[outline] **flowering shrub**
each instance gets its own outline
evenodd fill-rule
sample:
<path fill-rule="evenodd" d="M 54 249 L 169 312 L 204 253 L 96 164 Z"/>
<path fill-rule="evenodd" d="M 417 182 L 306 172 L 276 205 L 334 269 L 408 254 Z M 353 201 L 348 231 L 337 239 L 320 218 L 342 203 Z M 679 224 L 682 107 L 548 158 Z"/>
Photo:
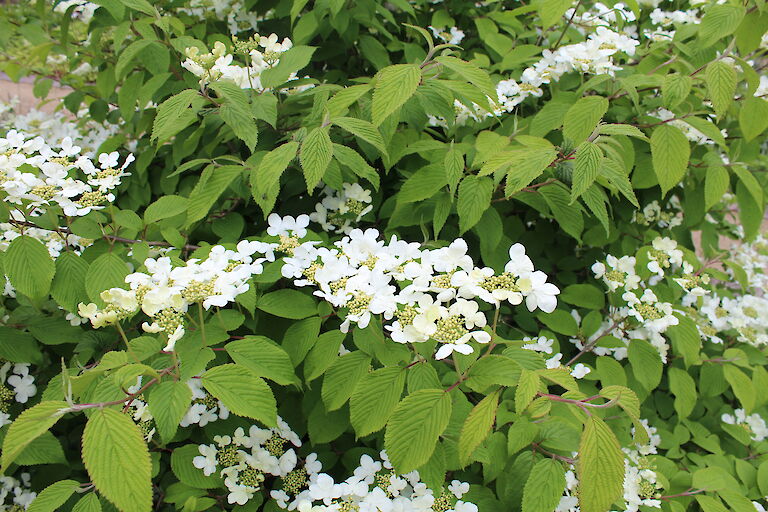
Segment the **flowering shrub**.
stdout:
<path fill-rule="evenodd" d="M 376 0 L 267 2 L 259 0 L 42 0 L 5 5 L 0 16 L 0 69 L 12 79 L 33 78 L 35 96 L 44 101 L 55 83 L 68 89 L 64 97 L 24 113 L 14 101 L 0 106 L 0 267 L 5 278 L 0 304 L 0 510 L 389 512 L 764 511 L 768 503 L 768 370 L 768 242 L 764 226 L 768 113 L 768 9 L 764 1 L 489 2 Z"/>

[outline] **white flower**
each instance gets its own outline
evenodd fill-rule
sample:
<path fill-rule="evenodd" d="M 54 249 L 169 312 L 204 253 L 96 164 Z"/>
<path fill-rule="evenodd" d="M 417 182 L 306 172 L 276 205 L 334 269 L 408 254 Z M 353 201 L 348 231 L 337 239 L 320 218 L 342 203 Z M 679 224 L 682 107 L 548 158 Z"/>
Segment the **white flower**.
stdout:
<path fill-rule="evenodd" d="M 580 379 L 584 377 L 591 372 L 590 368 L 581 363 L 577 363 L 573 369 L 569 374 L 576 379 Z"/>
<path fill-rule="evenodd" d="M 217 461 L 216 457 L 217 453 L 217 448 L 213 445 L 200 445 L 198 449 L 201 455 L 194 457 L 192 462 L 195 467 L 202 470 L 207 477 L 215 472 L 217 465 Z"/>

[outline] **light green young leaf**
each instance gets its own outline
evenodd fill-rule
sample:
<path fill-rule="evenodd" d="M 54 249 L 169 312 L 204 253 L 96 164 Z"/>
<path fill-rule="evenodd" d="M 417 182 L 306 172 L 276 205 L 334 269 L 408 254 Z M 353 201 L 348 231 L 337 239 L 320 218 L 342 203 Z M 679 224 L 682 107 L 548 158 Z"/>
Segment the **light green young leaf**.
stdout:
<path fill-rule="evenodd" d="M 72 509 L 72 512 L 102 512 L 102 507 L 98 497 L 94 491 L 81 497 Z"/>
<path fill-rule="evenodd" d="M 346 336 L 346 334 L 338 330 L 332 330 L 323 333 L 318 337 L 304 362 L 304 374 L 306 382 L 310 382 L 324 373 L 338 357 L 339 350 Z"/>
<path fill-rule="evenodd" d="M 376 126 L 381 125 L 387 117 L 404 104 L 415 92 L 421 80 L 421 70 L 416 64 L 397 64 L 383 69 L 377 73 L 371 108 L 372 123 Z"/>
<path fill-rule="evenodd" d="M 729 4 L 713 5 L 708 7 L 699 27 L 699 39 L 704 47 L 710 46 L 724 37 L 733 33 L 738 27 L 746 11 L 741 5 Z"/>
<path fill-rule="evenodd" d="M 353 135 L 359 137 L 373 146 L 383 154 L 387 154 L 386 146 L 380 132 L 376 126 L 369 122 L 364 120 L 350 117 L 339 117 L 333 119 L 332 123 Z"/>
<path fill-rule="evenodd" d="M 451 395 L 442 390 L 423 389 L 408 396 L 399 403 L 387 424 L 385 435 L 385 449 L 397 473 L 404 474 L 417 469 L 428 461 L 433 453 L 439 437 L 448 425 L 452 409 Z"/>
<path fill-rule="evenodd" d="M 151 388 L 147 402 L 161 438 L 165 443 L 169 443 L 176 433 L 180 422 L 189 408 L 192 398 L 192 394 L 188 385 L 182 381 L 164 381 Z"/>
<path fill-rule="evenodd" d="M 501 388 L 484 397 L 471 411 L 464 423 L 461 432 L 458 445 L 459 449 L 459 460 L 464 467 L 471 462 L 473 453 L 477 448 L 487 437 L 490 433 L 496 418 L 496 414 Z"/>
<path fill-rule="evenodd" d="M 177 195 L 167 195 L 160 198 L 148 206 L 144 213 L 144 224 L 149 225 L 163 219 L 173 217 L 182 213 L 188 209 L 188 199 Z"/>
<path fill-rule="evenodd" d="M 752 140 L 768 128 L 768 102 L 766 99 L 754 97 L 747 97 L 741 105 L 739 112 L 739 124 L 746 141 Z"/>
<path fill-rule="evenodd" d="M 729 174 L 727 170 L 724 166 L 715 165 L 707 168 L 705 183 L 705 210 L 709 210 L 713 206 L 721 201 L 724 195 L 727 191 L 730 183 Z"/>
<path fill-rule="evenodd" d="M 14 288 L 20 293 L 34 299 L 41 299 L 47 296 L 55 273 L 56 267 L 45 246 L 38 240 L 29 236 L 20 236 L 12 240 L 4 254 L 3 267 L 6 274 Z"/>
<path fill-rule="evenodd" d="M 91 415 L 83 432 L 82 453 L 83 462 L 97 490 L 120 510 L 127 512 L 148 512 L 152 510 L 152 497 L 151 466 L 148 448 L 137 426 L 130 417 L 116 410 L 107 408 L 97 410 Z"/>
<path fill-rule="evenodd" d="M 291 74 L 296 72 L 308 65 L 316 49 L 315 47 L 298 45 L 291 48 L 286 52 L 280 55 L 278 64 L 263 71 L 260 77 L 261 84 L 265 88 L 274 88 L 279 86 L 290 79 Z"/>
<path fill-rule="evenodd" d="M 516 389 L 515 396 L 515 408 L 518 414 L 521 414 L 528 406 L 534 398 L 539 390 L 540 384 L 540 377 L 536 372 L 526 369 L 522 369 L 521 372 L 519 382 Z"/>
<path fill-rule="evenodd" d="M 632 340 L 629 345 L 628 350 L 628 357 L 635 377 L 647 391 L 651 391 L 657 387 L 661 379 L 663 367 L 659 353 L 650 343 L 644 340 Z"/>
<path fill-rule="evenodd" d="M 308 295 L 297 290 L 289 289 L 283 289 L 268 293 L 260 297 L 256 305 L 257 308 L 270 314 L 283 318 L 287 318 L 296 320 L 305 318 L 317 314 L 317 306 L 312 296 Z"/>
<path fill-rule="evenodd" d="M 364 158 L 356 151 L 346 146 L 334 143 L 333 146 L 333 153 L 334 157 L 338 162 L 351 170 L 355 174 L 360 177 L 365 179 L 374 186 L 375 190 L 379 188 L 380 180 L 378 172 L 366 162 Z"/>
<path fill-rule="evenodd" d="M 363 437 L 379 430 L 385 426 L 390 416 L 398 403 L 404 387 L 407 373 L 400 367 L 386 367 L 374 371 L 364 376 L 357 385 L 350 399 L 350 420 L 358 438 Z"/>
<path fill-rule="evenodd" d="M 464 156 L 462 151 L 454 147 L 452 143 L 445 156 L 444 160 L 444 164 L 446 179 L 452 194 L 456 192 L 456 187 L 463 176 L 465 167 Z"/>
<path fill-rule="evenodd" d="M 247 368 L 257 375 L 268 379 L 283 385 L 287 385 L 297 382 L 292 363 L 288 353 L 280 346 L 265 336 L 253 336 L 249 335 L 240 340 L 236 340 L 226 344 L 225 349 L 234 362 Z"/>
<path fill-rule="evenodd" d="M 158 107 L 153 126 L 151 139 L 156 141 L 160 144 L 179 132 L 197 119 L 197 113 L 206 101 L 200 96 L 198 91 L 191 89 L 187 89 L 167 99 Z"/>
<path fill-rule="evenodd" d="M 661 87 L 664 104 L 667 108 L 673 108 L 680 104 L 690 93 L 692 85 L 692 78 L 686 74 L 672 73 L 665 76 L 664 81 Z"/>
<path fill-rule="evenodd" d="M 599 96 L 588 96 L 580 99 L 568 110 L 564 119 L 563 126 L 563 136 L 577 144 L 583 141 L 592 134 L 600 120 L 607 110 L 609 102 L 606 98 Z"/>
<path fill-rule="evenodd" d="M 725 378 L 730 385 L 733 392 L 745 410 L 747 414 L 751 413 L 755 405 L 757 398 L 757 392 L 751 380 L 747 377 L 745 373 L 732 364 L 726 364 L 723 369 Z"/>
<path fill-rule="evenodd" d="M 227 408 L 237 415 L 258 420 L 270 427 L 276 426 L 276 404 L 275 399 L 270 388 L 262 379 L 246 368 L 240 365 L 228 363 L 207 370 L 201 380 L 204 388 L 215 397 L 222 401 Z"/>
<path fill-rule="evenodd" d="M 479 221 L 486 209 L 490 207 L 494 186 L 493 181 L 487 177 L 479 177 L 472 175 L 465 177 L 461 182 L 458 188 L 458 194 L 457 211 L 459 216 L 460 232 L 463 233 L 469 230 Z"/>
<path fill-rule="evenodd" d="M 63 480 L 54 483 L 42 490 L 35 498 L 26 510 L 30 512 L 54 512 L 60 508 L 80 486 L 79 482 L 72 480 Z"/>
<path fill-rule="evenodd" d="M 547 458 L 538 461 L 531 471 L 524 487 L 522 505 L 522 512 L 551 512 L 556 509 L 566 485 L 563 464 L 553 459 Z"/>
<path fill-rule="evenodd" d="M 487 72 L 478 67 L 474 64 L 451 56 L 439 56 L 435 60 L 478 88 L 485 95 L 493 99 L 498 96 Z"/>
<path fill-rule="evenodd" d="M 604 512 L 611 509 L 611 505 L 622 495 L 624 475 L 624 455 L 614 434 L 604 421 L 593 415 L 587 419 L 579 444 L 579 455 L 577 465 L 577 475 L 579 482 L 579 499 L 581 510 L 585 512 Z"/>
<path fill-rule="evenodd" d="M 710 63 L 707 67 L 705 77 L 709 96 L 719 119 L 727 112 L 728 108 L 732 102 L 735 94 L 737 78 L 734 67 L 722 60 Z"/>
<path fill-rule="evenodd" d="M 368 355 L 361 351 L 354 351 L 337 358 L 331 365 L 325 373 L 322 386 L 321 396 L 327 411 L 333 411 L 342 407 L 350 398 L 357 384 L 369 371 L 371 359 Z"/>
<path fill-rule="evenodd" d="M 204 218 L 208 213 L 214 204 L 238 176 L 242 175 L 244 168 L 242 165 L 225 165 L 218 167 L 209 166 L 203 173 L 190 194 L 188 204 L 186 226 L 190 226 L 194 223 Z"/>
<path fill-rule="evenodd" d="M 250 182 L 252 195 L 266 216 L 272 209 L 276 200 L 279 189 L 279 184 L 280 178 L 288 166 L 295 157 L 299 148 L 299 144 L 293 140 L 279 146 L 265 155 L 257 167 L 253 169 L 250 175 Z"/>
<path fill-rule="evenodd" d="M 601 135 L 625 135 L 635 137 L 648 142 L 648 139 L 643 132 L 634 126 L 626 124 L 600 124 L 598 127 L 598 133 Z"/>
<path fill-rule="evenodd" d="M 322 178 L 330 162 L 333 155 L 333 146 L 328 131 L 328 126 L 315 128 L 311 131 L 302 142 L 299 156 L 305 179 L 308 191 L 312 191 L 316 185 Z"/>
<path fill-rule="evenodd" d="M 90 299 L 95 302 L 101 302 L 100 294 L 103 290 L 107 290 L 116 287 L 122 287 L 126 286 L 125 277 L 129 274 L 129 270 L 124 260 L 115 253 L 110 252 L 101 255 L 92 262 L 88 269 L 85 279 L 85 288 Z"/>
<path fill-rule="evenodd" d="M 2 463 L 2 471 L 4 472 L 23 450 L 35 439 L 40 436 L 55 424 L 61 416 L 58 411 L 68 407 L 68 403 L 61 401 L 44 401 L 22 412 L 9 427 L 3 440 L 1 457 Z"/>
<path fill-rule="evenodd" d="M 573 202 L 587 190 L 592 184 L 598 175 L 602 156 L 602 151 L 597 145 L 589 141 L 585 141 L 579 145 L 576 151 L 576 157 L 573 175 L 573 182 L 571 192 L 571 202 Z"/>
<path fill-rule="evenodd" d="M 690 144 L 684 134 L 677 128 L 668 124 L 664 124 L 655 128 L 651 137 L 651 147 L 653 167 L 662 191 L 663 196 L 682 180 L 687 170 L 690 153 Z"/>

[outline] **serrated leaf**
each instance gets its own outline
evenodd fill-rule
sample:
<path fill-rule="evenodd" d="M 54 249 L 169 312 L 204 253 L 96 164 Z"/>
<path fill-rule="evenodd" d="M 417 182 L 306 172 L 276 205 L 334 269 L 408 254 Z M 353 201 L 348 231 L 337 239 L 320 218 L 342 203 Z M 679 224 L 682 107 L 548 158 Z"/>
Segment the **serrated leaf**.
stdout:
<path fill-rule="evenodd" d="M 288 81 L 292 74 L 307 66 L 311 60 L 316 48 L 310 46 L 296 45 L 280 55 L 278 64 L 272 67 L 265 69 L 261 74 L 260 79 L 261 83 L 264 88 L 274 88 Z"/>
<path fill-rule="evenodd" d="M 481 92 L 495 101 L 498 96 L 487 72 L 483 70 L 474 64 L 451 56 L 441 56 L 433 59 L 454 72 L 462 78 L 478 88 Z"/>
<path fill-rule="evenodd" d="M 193 458 L 200 455 L 198 445 L 192 444 L 185 444 L 172 450 L 170 460 L 170 465 L 174 476 L 182 483 L 190 487 L 197 489 L 212 489 L 224 485 L 219 471 L 207 476 L 199 469 L 193 465 Z"/>
<path fill-rule="evenodd" d="M 585 141 L 579 145 L 576 151 L 576 157 L 573 175 L 573 182 L 571 192 L 571 202 L 573 202 L 587 190 L 592 184 L 598 175 L 602 156 L 602 151 L 597 145 L 589 141 Z"/>
<path fill-rule="evenodd" d="M 229 126 L 237 137 L 246 143 L 252 153 L 258 140 L 258 129 L 255 117 L 246 92 L 237 85 L 232 82 L 221 80 L 210 83 L 210 87 L 216 91 L 220 98 L 225 100 L 219 108 L 219 114 L 227 126 Z"/>
<path fill-rule="evenodd" d="M 153 126 L 151 139 L 156 141 L 161 144 L 197 119 L 197 113 L 203 105 L 204 100 L 199 94 L 199 92 L 192 89 L 187 89 L 167 99 L 158 106 L 156 115 Z"/>
<path fill-rule="evenodd" d="M 90 300 L 96 302 L 101 302 L 100 294 L 103 290 L 107 290 L 112 288 L 125 286 L 125 277 L 130 273 L 125 261 L 116 254 L 111 252 L 103 254 L 91 263 L 86 274 L 85 281 L 85 287 Z"/>
<path fill-rule="evenodd" d="M 409 203 L 424 200 L 434 195 L 447 184 L 445 171 L 442 165 L 428 165 L 418 170 L 407 179 L 402 185 L 397 195 L 397 199 L 399 203 Z"/>
<path fill-rule="evenodd" d="M 380 132 L 376 126 L 369 122 L 361 119 L 346 117 L 332 119 L 333 124 L 343 129 L 353 135 L 359 137 L 373 146 L 386 156 L 387 153 L 386 146 Z"/>
<path fill-rule="evenodd" d="M 306 382 L 310 382 L 324 373 L 338 357 L 339 350 L 347 334 L 337 330 L 332 330 L 323 333 L 316 339 L 311 349 L 304 362 L 304 374 Z"/>
<path fill-rule="evenodd" d="M 583 512 L 604 512 L 610 509 L 612 504 L 622 495 L 624 475 L 624 455 L 614 434 L 604 421 L 593 415 L 588 418 L 579 444 L 579 455 L 577 465 L 577 473 L 579 481 L 579 497 L 580 507 Z"/>
<path fill-rule="evenodd" d="M 113 409 L 100 409 L 93 412 L 85 426 L 82 442 L 82 456 L 84 464 L 96 489 L 119 509 L 126 512 L 147 512 L 152 510 L 152 497 L 151 466 L 148 448 L 137 426 L 129 416 Z"/>
<path fill-rule="evenodd" d="M 15 463 L 20 466 L 25 466 L 43 464 L 66 464 L 66 459 L 60 441 L 51 432 L 45 432 L 28 444 L 25 448 L 15 459 Z"/>
<path fill-rule="evenodd" d="M 687 98 L 690 93 L 692 85 L 692 78 L 686 74 L 672 73 L 665 76 L 664 81 L 661 88 L 664 105 L 668 108 L 673 108 L 680 104 L 683 100 Z"/>
<path fill-rule="evenodd" d="M 661 379 L 663 367 L 659 353 L 650 343 L 644 340 L 631 340 L 628 349 L 628 357 L 635 377 L 643 386 L 648 391 L 655 389 L 658 385 Z"/>
<path fill-rule="evenodd" d="M 451 395 L 442 390 L 424 389 L 411 394 L 399 403 L 387 424 L 384 446 L 397 474 L 404 474 L 416 469 L 428 461 L 433 453 L 439 437 L 448 425 L 452 409 Z"/>
<path fill-rule="evenodd" d="M 762 133 L 768 126 L 768 101 L 762 98 L 752 97 L 747 97 L 741 105 L 739 112 L 739 125 L 746 140 L 748 141 L 753 139 Z"/>
<path fill-rule="evenodd" d="M 80 486 L 79 482 L 72 480 L 63 480 L 54 483 L 45 488 L 36 496 L 32 502 L 26 509 L 28 512 L 54 512 L 60 508 Z"/>
<path fill-rule="evenodd" d="M 85 288 L 85 279 L 88 269 L 88 263 L 73 252 L 66 251 L 61 253 L 55 262 L 56 270 L 51 286 L 50 294 L 58 304 L 66 310 L 71 312 L 76 311 L 79 303 L 89 300 Z"/>
<path fill-rule="evenodd" d="M 252 195 L 266 216 L 272 209 L 276 200 L 279 189 L 280 178 L 298 152 L 299 145 L 295 140 L 284 144 L 271 151 L 264 156 L 257 167 L 253 169 L 250 176 L 250 180 Z"/>
<path fill-rule="evenodd" d="M 703 18 L 699 27 L 699 39 L 704 47 L 710 46 L 722 38 L 731 34 L 737 29 L 743 18 L 746 11 L 743 6 L 730 4 L 725 4 L 721 5 L 710 5 Z"/>
<path fill-rule="evenodd" d="M 496 412 L 501 390 L 498 389 L 485 397 L 472 409 L 464 423 L 461 432 L 458 445 L 459 451 L 459 459 L 462 465 L 466 466 L 471 460 L 472 455 L 477 448 L 485 439 L 490 433 L 496 418 Z"/>
<path fill-rule="evenodd" d="M 115 73 L 115 77 L 120 81 L 129 70 L 128 66 L 138 57 L 139 53 L 152 43 L 152 41 L 147 39 L 139 39 L 130 44 L 121 51 L 114 69 Z"/>
<path fill-rule="evenodd" d="M 3 440 L 1 456 L 3 473 L 22 451 L 35 439 L 40 436 L 55 424 L 61 416 L 58 411 L 69 406 L 64 401 L 44 401 L 22 412 L 9 427 Z"/>
<path fill-rule="evenodd" d="M 192 393 L 188 385 L 182 381 L 166 381 L 160 383 L 152 388 L 149 394 L 147 403 L 156 425 L 161 438 L 165 443 L 169 443 L 176 433 L 180 422 L 189 408 L 192 398 Z"/>
<path fill-rule="evenodd" d="M 163 219 L 173 217 L 182 213 L 187 210 L 188 204 L 188 199 L 177 195 L 168 195 L 160 198 L 148 206 L 144 213 L 144 224 L 149 225 Z"/>
<path fill-rule="evenodd" d="M 222 401 L 227 408 L 237 415 L 258 420 L 270 427 L 276 426 L 276 402 L 271 390 L 267 384 L 245 367 L 239 365 L 228 363 L 207 370 L 203 375 L 201 381 L 205 389 L 215 397 Z"/>
<path fill-rule="evenodd" d="M 283 318 L 287 318 L 296 320 L 305 318 L 317 314 L 317 306 L 312 296 L 308 295 L 297 290 L 287 289 L 282 289 L 271 292 L 260 297 L 256 305 L 257 308 L 270 314 Z"/>
<path fill-rule="evenodd" d="M 556 509 L 562 496 L 566 484 L 563 464 L 553 459 L 544 459 L 538 461 L 528 477 L 523 491 L 522 512 L 551 512 Z"/>
<path fill-rule="evenodd" d="M 343 355 L 333 362 L 324 375 L 321 394 L 326 410 L 330 412 L 341 408 L 350 398 L 357 384 L 369 371 L 371 359 L 368 355 L 361 351 L 355 351 Z"/>
<path fill-rule="evenodd" d="M 747 377 L 745 373 L 732 364 L 726 364 L 723 369 L 725 378 L 747 414 L 749 414 L 753 411 L 757 398 L 757 393 L 751 380 Z"/>
<path fill-rule="evenodd" d="M 723 200 L 724 195 L 727 191 L 730 183 L 729 174 L 724 166 L 715 165 L 707 168 L 705 180 L 705 210 L 709 210 L 713 206 Z"/>
<path fill-rule="evenodd" d="M 708 95 L 712 102 L 715 111 L 719 120 L 726 113 L 734 97 L 737 83 L 736 72 L 733 66 L 721 60 L 709 64 L 706 69 L 705 79 L 707 85 Z"/>
<path fill-rule="evenodd" d="M 453 194 L 455 192 L 456 188 L 464 173 L 465 164 L 463 152 L 453 147 L 452 143 L 444 158 L 444 164 L 446 180 Z"/>
<path fill-rule="evenodd" d="M 491 200 L 494 188 L 494 183 L 490 178 L 471 175 L 465 177 L 461 182 L 458 188 L 458 193 L 457 210 L 459 217 L 460 231 L 463 233 L 469 230 L 479 221 L 486 209 L 490 207 Z"/>
<path fill-rule="evenodd" d="M 225 165 L 219 167 L 209 166 L 203 173 L 190 194 L 187 210 L 187 215 L 186 226 L 190 226 L 194 223 L 204 218 L 216 202 L 237 177 L 241 175 L 244 169 L 243 165 Z"/>
<path fill-rule="evenodd" d="M 362 437 L 377 431 L 384 427 L 398 403 L 404 387 L 407 373 L 400 367 L 386 367 L 374 371 L 364 376 L 355 388 L 350 400 L 350 420 L 358 438 Z"/>
<path fill-rule="evenodd" d="M 234 362 L 249 369 L 258 376 L 266 378 L 283 385 L 288 385 L 297 381 L 289 355 L 285 350 L 273 341 L 263 336 L 245 336 L 245 338 L 227 343 L 225 347 L 227 352 Z"/>
<path fill-rule="evenodd" d="M 537 190 L 545 200 L 556 220 L 564 231 L 574 238 L 579 240 L 584 227 L 584 223 L 581 206 L 577 203 L 570 205 L 569 194 L 563 187 L 553 184 L 553 186 L 545 187 L 541 187 Z"/>
<path fill-rule="evenodd" d="M 55 265 L 46 248 L 40 241 L 29 236 L 20 236 L 12 240 L 5 252 L 3 260 L 3 268 L 13 287 L 20 293 L 34 299 L 42 299 L 48 295 L 55 272 Z"/>
<path fill-rule="evenodd" d="M 599 96 L 587 96 L 578 100 L 568 111 L 565 116 L 563 124 L 563 136 L 575 143 L 580 143 L 590 136 L 607 110 L 609 102 L 606 98 Z"/>
<path fill-rule="evenodd" d="M 625 124 L 601 124 L 598 128 L 599 134 L 604 135 L 623 135 L 635 137 L 647 141 L 648 139 L 643 132 L 634 126 Z"/>
<path fill-rule="evenodd" d="M 674 351 L 676 354 L 683 356 L 686 368 L 699 363 L 700 359 L 699 353 L 702 345 L 702 340 L 695 322 L 686 316 L 678 314 L 678 324 L 669 327 L 665 333 L 670 340 Z"/>
<path fill-rule="evenodd" d="M 89 493 L 80 498 L 77 502 L 72 509 L 72 512 L 101 512 L 102 508 L 101 503 L 95 493 Z"/>
<path fill-rule="evenodd" d="M 517 413 L 520 414 L 525 410 L 534 398 L 539 390 L 540 382 L 539 376 L 536 372 L 525 369 L 522 369 L 518 385 L 515 392 L 515 408 Z"/>
<path fill-rule="evenodd" d="M 695 382 L 687 372 L 679 368 L 672 367 L 667 370 L 670 390 L 675 397 L 674 406 L 676 412 L 681 418 L 685 418 L 689 416 L 696 404 L 698 396 L 697 395 Z"/>
<path fill-rule="evenodd" d="M 378 72 L 376 76 L 376 82 L 372 100 L 371 113 L 373 125 L 378 126 L 382 124 L 387 117 L 403 105 L 415 92 L 421 80 L 421 70 L 416 64 L 398 64 L 386 67 Z"/>
<path fill-rule="evenodd" d="M 333 154 L 335 159 L 341 164 L 348 168 L 356 175 L 366 180 L 373 185 L 375 189 L 379 188 L 380 181 L 378 173 L 372 166 L 368 164 L 362 156 L 356 151 L 348 147 L 333 143 Z"/>
<path fill-rule="evenodd" d="M 690 154 L 690 144 L 684 134 L 677 128 L 668 124 L 664 124 L 655 128 L 651 137 L 651 147 L 653 167 L 662 191 L 662 196 L 682 180 L 687 171 Z"/>
<path fill-rule="evenodd" d="M 328 133 L 328 126 L 314 128 L 302 142 L 299 156 L 307 187 L 307 190 L 311 192 L 323 176 L 333 155 L 333 146 Z"/>

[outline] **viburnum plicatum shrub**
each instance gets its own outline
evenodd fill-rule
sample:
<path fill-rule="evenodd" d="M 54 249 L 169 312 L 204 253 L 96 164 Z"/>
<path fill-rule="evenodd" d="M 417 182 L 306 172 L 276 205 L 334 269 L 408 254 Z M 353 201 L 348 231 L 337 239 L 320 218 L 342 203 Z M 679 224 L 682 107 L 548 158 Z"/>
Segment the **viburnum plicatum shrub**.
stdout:
<path fill-rule="evenodd" d="M 0 106 L 0 267 L 4 276 L 0 322 L 0 510 L 150 511 L 447 512 L 764 511 L 768 503 L 768 357 L 768 239 L 761 230 L 765 211 L 768 113 L 768 7 L 764 0 L 579 2 L 556 0 L 517 2 L 330 0 L 97 0 L 5 2 L 0 15 L 0 69 L 9 79 L 31 81 L 40 101 L 63 86 L 64 97 L 25 111 L 15 99 Z"/>

